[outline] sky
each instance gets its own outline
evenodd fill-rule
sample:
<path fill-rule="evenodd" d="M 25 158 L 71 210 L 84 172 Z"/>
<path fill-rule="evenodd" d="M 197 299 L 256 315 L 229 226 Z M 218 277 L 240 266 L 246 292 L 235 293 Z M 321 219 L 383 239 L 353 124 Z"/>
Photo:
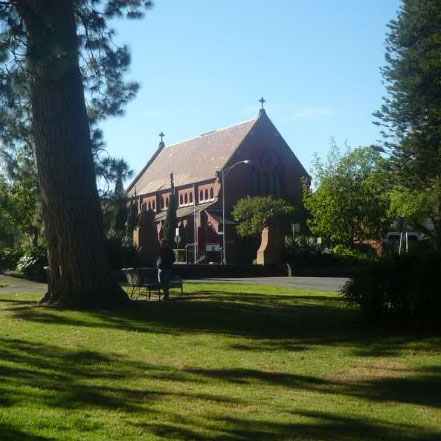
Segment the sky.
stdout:
<path fill-rule="evenodd" d="M 155 0 L 155 6 L 139 21 L 117 20 L 113 24 L 117 32 L 116 42 L 128 44 L 132 55 L 132 64 L 127 78 L 138 81 L 142 86 L 135 99 L 128 104 L 122 117 L 109 119 L 102 124 L 109 155 L 123 157 L 137 174 L 158 147 L 160 131 L 164 132 L 167 146 L 210 131 L 255 118 L 260 106 L 259 99 L 264 96 L 266 112 L 308 172 L 311 168 L 315 152 L 322 158 L 328 153 L 331 137 L 341 146 L 345 143 L 353 147 L 377 143 L 381 136 L 372 115 L 380 106 L 385 92 L 380 69 L 385 64 L 384 52 L 387 23 L 396 16 L 400 0 Z"/>

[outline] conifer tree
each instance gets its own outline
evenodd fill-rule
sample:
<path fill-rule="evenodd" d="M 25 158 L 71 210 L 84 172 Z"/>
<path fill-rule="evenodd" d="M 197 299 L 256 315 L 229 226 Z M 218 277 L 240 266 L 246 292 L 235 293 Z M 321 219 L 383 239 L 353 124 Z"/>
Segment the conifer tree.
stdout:
<path fill-rule="evenodd" d="M 123 76 L 131 60 L 127 48 L 115 45 L 112 39 L 114 32 L 107 21 L 114 17 L 139 18 L 151 2 L 146 0 L 12 0 L 0 2 L 0 19 L 2 32 L 0 40 L 0 134 L 3 144 L 13 149 L 18 145 L 30 145 L 35 151 L 49 257 L 49 286 L 42 303 L 56 306 L 85 308 L 115 305 L 128 298 L 111 275 L 104 251 L 104 233 L 97 189 L 93 157 L 93 146 L 99 144 L 100 134 L 95 124 L 105 116 L 121 114 L 123 105 L 137 92 L 137 83 L 124 83 Z"/>
<path fill-rule="evenodd" d="M 390 174 L 395 180 L 394 206 L 396 212 L 414 219 L 416 225 L 424 213 L 425 220 L 433 225 L 424 231 L 431 238 L 435 248 L 441 251 L 441 157 L 441 58 L 441 2 L 437 0 L 403 0 L 397 19 L 390 22 L 386 45 L 386 65 L 383 70 L 383 75 L 387 85 L 388 94 L 380 110 L 376 115 L 378 119 L 377 123 L 383 126 L 386 150 L 390 153 L 392 169 Z M 426 201 L 431 201 L 428 207 Z"/>
<path fill-rule="evenodd" d="M 166 238 L 171 246 L 173 246 L 175 234 L 177 226 L 176 201 L 176 197 L 175 190 L 173 182 L 173 174 L 171 174 L 171 192 L 169 204 L 167 210 L 166 217 L 163 228 L 164 238 Z"/>

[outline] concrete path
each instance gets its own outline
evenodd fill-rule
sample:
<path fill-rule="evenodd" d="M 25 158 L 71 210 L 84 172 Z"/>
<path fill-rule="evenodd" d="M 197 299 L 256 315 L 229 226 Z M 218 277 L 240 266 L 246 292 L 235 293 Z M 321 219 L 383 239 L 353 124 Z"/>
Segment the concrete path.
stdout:
<path fill-rule="evenodd" d="M 28 280 L 0 275 L 0 294 L 13 293 L 45 293 L 47 289 L 47 285 L 43 283 L 32 282 Z M 8 285 L 4 287 L 1 285 Z"/>
<path fill-rule="evenodd" d="M 230 283 L 266 285 L 283 286 L 295 287 L 319 291 L 339 292 L 345 283 L 349 279 L 345 278 L 329 277 L 257 277 L 253 278 L 211 278 L 196 280 L 186 280 L 187 282 L 198 283 Z"/>

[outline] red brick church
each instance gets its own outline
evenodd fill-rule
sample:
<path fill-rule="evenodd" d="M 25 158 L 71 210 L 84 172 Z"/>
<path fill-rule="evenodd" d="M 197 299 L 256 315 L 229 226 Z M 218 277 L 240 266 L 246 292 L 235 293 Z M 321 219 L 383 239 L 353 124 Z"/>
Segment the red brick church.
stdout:
<path fill-rule="evenodd" d="M 261 99 L 262 106 L 256 119 L 206 133 L 198 137 L 170 146 L 165 146 L 162 133 L 158 149 L 129 186 L 127 190 L 129 197 L 136 200 L 139 211 L 154 211 L 158 235 L 162 235 L 162 228 L 171 194 L 171 173 L 173 177 L 177 206 L 177 213 L 180 237 L 179 248 L 187 251 L 187 262 L 193 262 L 203 257 L 207 261 L 220 262 L 223 240 L 223 191 L 224 193 L 226 248 L 229 263 L 241 261 L 241 254 L 238 248 L 232 209 L 238 200 L 246 196 L 268 195 L 301 197 L 301 178 L 309 175 L 267 115 Z M 224 177 L 224 188 L 222 188 L 222 169 Z M 197 249 L 197 257 L 193 254 Z"/>

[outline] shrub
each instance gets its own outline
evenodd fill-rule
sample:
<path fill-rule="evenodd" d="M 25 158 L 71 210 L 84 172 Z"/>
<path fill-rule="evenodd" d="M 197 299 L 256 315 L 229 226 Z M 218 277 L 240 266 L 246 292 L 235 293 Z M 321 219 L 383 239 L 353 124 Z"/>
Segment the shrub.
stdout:
<path fill-rule="evenodd" d="M 24 254 L 24 250 L 20 248 L 7 248 L 0 250 L 0 273 L 7 270 L 11 270 L 15 269 L 17 265 L 19 260 Z"/>
<path fill-rule="evenodd" d="M 106 251 L 109 264 L 112 270 L 119 270 L 125 267 L 135 267 L 138 259 L 138 249 L 132 244 L 130 240 L 123 236 L 112 234 L 107 238 L 106 243 Z"/>
<path fill-rule="evenodd" d="M 359 305 L 362 316 L 368 319 L 375 319 L 390 317 L 411 325 L 432 327 L 441 322 L 441 255 L 433 252 L 419 252 L 401 256 L 391 256 L 362 267 L 359 270 L 345 286 L 342 291 L 344 299 L 351 304 Z"/>
<path fill-rule="evenodd" d="M 341 264 L 347 264 L 355 266 L 368 262 L 376 260 L 377 256 L 374 250 L 368 247 L 364 248 L 363 251 L 361 249 L 357 249 L 349 248 L 341 244 L 339 244 L 330 251 Z"/>
<path fill-rule="evenodd" d="M 366 252 L 345 247 L 344 245 L 338 245 L 332 249 L 323 249 L 316 245 L 309 242 L 307 238 L 303 237 L 294 238 L 288 237 L 286 241 L 286 247 L 287 259 L 294 267 L 301 268 L 319 268 L 334 267 L 347 268 L 356 267 L 361 265 L 379 259 L 374 251 L 370 249 Z"/>
<path fill-rule="evenodd" d="M 39 246 L 37 247 L 33 247 L 26 249 L 23 255 L 19 260 L 17 264 L 17 269 L 24 277 L 32 280 L 41 281 L 46 281 L 47 277 L 47 273 L 45 268 L 48 264 L 47 253 L 46 247 Z"/>

